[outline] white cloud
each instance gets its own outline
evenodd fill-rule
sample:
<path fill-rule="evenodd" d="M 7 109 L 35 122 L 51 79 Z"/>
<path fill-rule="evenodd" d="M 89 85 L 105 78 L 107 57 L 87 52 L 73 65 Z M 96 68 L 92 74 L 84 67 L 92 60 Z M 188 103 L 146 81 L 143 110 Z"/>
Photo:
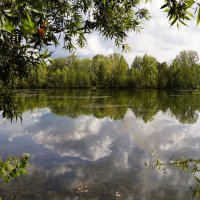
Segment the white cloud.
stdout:
<path fill-rule="evenodd" d="M 139 34 L 133 33 L 129 33 L 128 37 L 126 42 L 131 46 L 132 51 L 128 53 L 123 53 L 129 64 L 131 64 L 133 60 L 136 55 L 143 55 L 146 53 L 154 56 L 160 61 L 165 61 L 169 62 L 182 50 L 196 50 L 200 55 L 200 45 L 199 47 L 200 36 L 199 32 L 200 30 L 200 26 L 197 27 L 195 23 L 195 19 L 191 20 L 188 24 L 190 26 L 186 27 L 182 26 L 179 30 L 176 26 L 170 27 L 167 17 L 167 14 L 162 12 L 160 8 L 163 2 L 161 1 L 153 1 L 153 3 L 148 5 L 148 7 L 151 13 L 152 19 L 144 24 L 144 29 Z M 97 54 L 102 54 L 106 55 L 115 52 L 121 53 L 121 50 L 116 48 L 114 45 L 114 43 L 108 40 L 105 40 L 95 32 L 87 36 L 87 40 L 88 44 L 85 48 L 77 50 L 77 55 L 81 57 L 91 57 Z M 59 48 L 54 52 L 54 57 L 62 57 L 67 55 L 67 52 Z"/>
<path fill-rule="evenodd" d="M 56 117 L 47 109 L 37 109 L 32 112 L 34 113 L 26 112 L 23 116 L 24 125 L 19 123 L 21 122 L 13 123 L 12 126 L 6 127 L 4 123 L 0 124 L 0 134 L 6 132 L 9 141 L 11 142 L 15 139 L 20 138 L 24 136 L 31 137 L 34 142 L 39 145 L 44 147 L 49 150 L 63 157 L 78 157 L 84 160 L 96 161 L 114 154 L 120 156 L 116 158 L 115 166 L 119 166 L 118 163 L 124 163 L 125 168 L 128 168 L 129 163 L 129 154 L 133 155 L 134 149 L 137 148 L 147 153 L 156 150 L 162 154 L 160 155 L 168 155 L 175 153 L 183 153 L 183 150 L 189 152 L 198 152 L 200 148 L 199 142 L 200 132 L 200 118 L 195 124 L 182 124 L 174 117 L 168 114 L 159 111 L 151 122 L 145 123 L 141 118 L 137 118 L 130 108 L 128 109 L 123 119 L 115 121 L 107 117 L 99 119 L 91 115 L 87 116 L 85 115 L 72 119 L 68 117 Z"/>
<path fill-rule="evenodd" d="M 97 34 L 93 33 L 93 34 L 87 37 L 87 45 L 86 47 L 82 49 L 78 49 L 77 52 L 78 55 L 83 56 L 87 56 L 91 57 L 91 55 L 102 54 L 106 55 L 111 54 L 115 51 L 113 50 L 112 46 L 111 48 L 103 44 L 105 43 L 101 41 L 99 36 Z"/>
<path fill-rule="evenodd" d="M 200 37 L 199 32 L 200 28 L 195 25 L 194 20 L 188 23 L 190 27 L 185 27 L 183 26 L 179 29 L 176 28 L 176 26 L 170 27 L 169 23 L 167 19 L 166 13 L 163 13 L 160 9 L 162 2 L 160 1 L 154 1 L 149 7 L 151 13 L 152 19 L 144 25 L 144 28 L 140 34 L 129 34 L 127 41 L 130 45 L 133 51 L 133 52 L 126 55 L 125 56 L 130 63 L 135 55 L 141 55 L 145 53 L 155 56 L 159 61 L 170 61 L 182 50 L 187 50 L 191 49 L 196 51 L 200 54 L 200 48 L 197 41 L 199 41 Z"/>
<path fill-rule="evenodd" d="M 92 188 L 96 182 L 99 189 L 99 182 L 113 183 L 112 181 L 120 180 L 124 184 L 124 188 L 127 188 L 126 195 L 138 193 L 137 189 L 129 191 L 130 185 L 142 184 L 141 190 L 139 190 L 139 199 L 145 199 L 156 190 L 161 190 L 160 185 L 167 182 L 170 187 L 176 188 L 175 193 L 177 196 L 183 195 L 182 188 L 186 185 L 192 184 L 192 180 L 184 177 L 187 176 L 170 170 L 167 174 L 160 173 L 155 178 L 154 171 L 144 168 L 144 162 L 148 161 L 150 152 L 157 149 L 159 159 L 169 159 L 169 157 L 174 155 L 179 156 L 197 156 L 200 149 L 199 141 L 200 135 L 200 118 L 193 124 L 182 124 L 169 113 L 158 112 L 151 122 L 145 123 L 142 118 L 136 117 L 132 110 L 128 109 L 123 119 L 119 120 L 113 120 L 108 117 L 101 119 L 96 118 L 92 115 L 83 115 L 73 119 L 65 116 L 61 117 L 53 115 L 49 109 L 36 109 L 31 112 L 30 111 L 23 113 L 23 126 L 18 122 L 6 127 L 4 123 L 0 123 L 0 128 L 1 144 L 9 145 L 4 138 L 10 138 L 14 139 L 12 147 L 16 145 L 16 153 L 20 149 L 24 150 L 24 146 L 33 149 L 31 155 L 31 164 L 29 170 L 31 174 L 45 180 L 46 184 L 48 179 L 44 178 L 44 174 L 51 179 L 57 177 L 59 178 L 54 180 L 64 181 L 61 183 L 66 183 L 69 188 L 77 188 L 83 185 L 88 185 L 92 184 Z M 30 179 L 32 184 L 37 179 Z M 87 161 L 93 161 L 89 165 Z M 3 136 L 5 131 L 7 137 Z M 179 185 L 178 189 L 174 186 Z M 10 152 L 14 150 L 11 147 Z M 26 144 L 27 141 L 31 141 Z"/>

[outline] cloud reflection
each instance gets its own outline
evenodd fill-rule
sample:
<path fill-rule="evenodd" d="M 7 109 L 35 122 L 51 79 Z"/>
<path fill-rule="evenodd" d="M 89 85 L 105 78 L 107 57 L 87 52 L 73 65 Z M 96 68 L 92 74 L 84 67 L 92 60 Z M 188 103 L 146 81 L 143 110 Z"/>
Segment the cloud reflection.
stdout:
<path fill-rule="evenodd" d="M 51 113 L 49 109 L 37 109 L 32 112 L 29 111 L 23 114 L 23 124 L 17 122 L 7 127 L 4 121 L 0 123 L 0 134 L 6 133 L 9 142 L 15 145 L 19 138 L 22 146 L 24 143 L 24 136 L 28 137 L 32 140 L 33 149 L 35 144 L 44 148 L 48 152 L 40 151 L 34 158 L 34 162 L 31 166 L 29 178 L 30 182 L 34 181 L 39 182 L 42 186 L 37 188 L 38 192 L 42 189 L 52 191 L 59 189 L 53 194 L 66 194 L 65 190 L 70 191 L 74 194 L 76 189 L 87 184 L 88 195 L 99 197 L 103 192 L 110 197 L 118 191 L 125 199 L 134 197 L 140 199 L 167 199 L 171 193 L 175 199 L 183 199 L 185 192 L 182 191 L 182 187 L 191 183 L 191 179 L 186 179 L 189 177 L 180 173 L 173 173 L 170 171 L 165 175 L 160 175 L 155 177 L 155 171 L 150 171 L 144 168 L 144 163 L 149 157 L 150 152 L 156 149 L 161 158 L 167 158 L 173 154 L 179 156 L 188 155 L 197 156 L 199 150 L 199 146 L 198 142 L 200 137 L 200 119 L 194 124 L 182 124 L 168 113 L 158 112 L 151 122 L 145 123 L 142 118 L 137 118 L 129 108 L 122 120 L 114 120 L 107 117 L 99 119 L 92 115 L 83 115 L 74 119 L 67 117 L 58 117 Z M 179 189 L 175 189 L 178 182 L 179 184 Z M 171 185 L 165 186 L 166 183 Z M 168 191 L 170 186 L 170 192 Z M 38 185 L 34 182 L 33 184 Z"/>
<path fill-rule="evenodd" d="M 135 114 L 129 109 L 122 120 L 113 120 L 107 117 L 100 119 L 97 118 L 92 115 L 82 115 L 75 119 L 67 117 L 59 117 L 54 115 L 47 109 L 37 109 L 32 112 L 26 112 L 23 117 L 23 126 L 19 123 L 15 123 L 8 127 L 5 124 L 6 122 L 1 123 L 1 132 L 7 132 L 9 141 L 11 142 L 15 139 L 26 135 L 31 137 L 34 142 L 48 149 L 57 153 L 63 157 L 77 157 L 84 160 L 95 161 L 102 159 L 111 155 L 116 147 L 122 149 L 120 159 L 117 161 L 124 160 L 124 166 L 128 166 L 128 160 L 129 154 L 133 152 L 136 147 L 146 152 L 157 151 L 164 155 L 177 154 L 185 152 L 197 151 L 200 147 L 198 141 L 200 137 L 200 119 L 193 125 L 185 124 L 181 124 L 174 118 L 168 114 L 162 112 L 158 112 L 150 123 L 146 123 L 140 118 L 136 118 Z"/>

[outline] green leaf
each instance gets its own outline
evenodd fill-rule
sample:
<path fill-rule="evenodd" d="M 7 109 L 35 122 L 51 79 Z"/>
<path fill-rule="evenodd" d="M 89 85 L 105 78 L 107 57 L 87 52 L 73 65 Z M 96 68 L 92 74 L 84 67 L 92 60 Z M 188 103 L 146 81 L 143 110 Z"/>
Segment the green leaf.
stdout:
<path fill-rule="evenodd" d="M 31 0 L 26 4 L 28 4 L 27 8 L 30 10 L 31 10 L 37 13 L 43 13 L 42 10 L 43 5 L 42 4 L 40 0 Z"/>
<path fill-rule="evenodd" d="M 146 161 L 145 163 L 145 167 L 149 167 L 149 165 Z"/>
<path fill-rule="evenodd" d="M 168 3 L 167 3 L 163 5 L 160 9 L 163 9 L 168 6 Z"/>
<path fill-rule="evenodd" d="M 200 22 L 200 8 L 199 6 L 197 17 L 197 26 Z"/>
<path fill-rule="evenodd" d="M 28 34 L 26 33 L 30 34 L 34 34 L 36 31 L 36 22 L 32 19 L 28 13 L 27 11 L 25 15 L 22 19 L 21 22 L 22 22 L 20 26 L 20 29 L 23 33 Z"/>
<path fill-rule="evenodd" d="M 183 26 L 188 26 L 183 20 L 179 20 L 181 24 L 185 25 Z"/>
<path fill-rule="evenodd" d="M 15 28 L 12 20 L 6 19 L 5 23 L 4 24 L 4 30 L 9 31 L 7 32 L 11 32 L 15 30 Z"/>
<path fill-rule="evenodd" d="M 6 175 L 7 176 L 3 176 L 3 180 L 7 183 L 10 181 L 10 177 Z"/>
<path fill-rule="evenodd" d="M 200 182 L 200 181 L 196 176 L 194 177 L 199 184 Z"/>
<path fill-rule="evenodd" d="M 18 8 L 19 7 L 23 6 L 23 5 L 25 2 L 25 0 L 16 0 L 16 4 Z"/>
<path fill-rule="evenodd" d="M 3 29 L 4 29 L 5 20 L 3 16 L 4 15 L 0 16 L 0 30 Z"/>
<path fill-rule="evenodd" d="M 171 23 L 170 26 L 172 26 L 177 22 L 177 18 L 174 18 Z"/>
<path fill-rule="evenodd" d="M 15 177 L 19 177 L 21 175 L 20 171 L 18 171 L 15 173 Z"/>
<path fill-rule="evenodd" d="M 10 17 L 16 17 L 19 16 L 15 13 L 14 12 L 14 11 L 10 9 L 5 9 L 7 10 L 3 10 L 6 15 Z"/>
<path fill-rule="evenodd" d="M 193 17 L 193 14 L 191 12 L 187 11 L 185 12 L 191 17 Z"/>
<path fill-rule="evenodd" d="M 198 190 L 193 190 L 193 195 L 192 193 L 193 200 L 196 195 L 197 191 Z"/>
<path fill-rule="evenodd" d="M 20 169 L 20 174 L 27 174 L 26 170 L 24 169 Z"/>

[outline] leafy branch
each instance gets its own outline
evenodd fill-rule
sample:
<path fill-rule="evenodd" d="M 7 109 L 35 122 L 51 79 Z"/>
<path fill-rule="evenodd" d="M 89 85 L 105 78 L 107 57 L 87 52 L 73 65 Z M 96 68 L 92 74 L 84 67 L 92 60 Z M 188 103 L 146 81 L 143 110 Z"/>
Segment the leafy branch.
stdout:
<path fill-rule="evenodd" d="M 200 170 L 200 159 L 183 159 L 185 158 L 179 159 L 175 159 L 175 160 L 170 158 L 170 160 L 169 162 L 165 162 L 157 158 L 155 151 L 153 154 L 153 160 L 150 162 L 145 162 L 145 166 L 149 168 L 156 169 L 163 172 L 164 173 L 166 173 L 169 168 L 174 166 L 178 169 L 182 171 L 185 170 L 189 170 L 193 173 L 198 173 Z M 190 188 L 192 192 L 192 197 L 193 199 L 197 198 L 200 199 L 200 179 L 196 176 L 194 176 L 196 182 L 195 186 L 190 186 Z"/>
<path fill-rule="evenodd" d="M 168 14 L 167 16 L 169 20 L 171 26 L 175 24 L 176 24 L 178 28 L 179 28 L 181 24 L 185 26 L 187 26 L 187 22 L 196 16 L 196 20 L 197 26 L 200 22 L 200 4 L 198 1 L 194 0 L 165 0 L 165 4 L 163 5 L 162 5 L 161 9 Z"/>
<path fill-rule="evenodd" d="M 0 159 L 0 184 L 4 183 L 4 182 L 8 183 L 13 178 L 15 178 L 23 174 L 25 174 L 27 173 L 25 169 L 27 167 L 27 163 L 29 159 L 30 155 L 28 154 L 24 154 L 20 157 L 11 156 L 4 160 Z"/>

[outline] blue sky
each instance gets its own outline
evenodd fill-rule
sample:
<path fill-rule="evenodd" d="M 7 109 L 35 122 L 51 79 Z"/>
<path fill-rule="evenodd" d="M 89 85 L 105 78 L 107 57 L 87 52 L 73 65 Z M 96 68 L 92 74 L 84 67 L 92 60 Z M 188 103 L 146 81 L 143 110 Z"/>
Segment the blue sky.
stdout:
<path fill-rule="evenodd" d="M 131 52 L 123 53 L 123 54 L 130 65 L 137 54 L 141 56 L 145 54 L 151 55 L 157 58 L 159 62 L 166 61 L 170 63 L 179 52 L 183 50 L 195 50 L 200 56 L 200 25 L 198 26 L 196 25 L 196 21 L 197 20 L 193 19 L 188 23 L 188 27 L 182 26 L 178 30 L 176 26 L 170 27 L 169 23 L 166 16 L 168 14 L 161 12 L 160 8 L 163 2 L 161 1 L 153 1 L 153 3 L 147 5 L 151 13 L 152 19 L 144 24 L 144 29 L 139 33 L 133 33 L 135 32 L 128 33 L 128 37 L 126 41 L 131 48 Z M 121 50 L 116 47 L 113 41 L 105 40 L 96 32 L 86 36 L 87 40 L 87 45 L 82 49 L 77 49 L 76 54 L 80 57 L 92 57 L 97 54 L 102 54 L 107 55 L 116 52 L 121 53 Z M 53 50 L 53 57 L 64 57 L 70 54 L 67 51 L 63 50 L 61 46 Z"/>

